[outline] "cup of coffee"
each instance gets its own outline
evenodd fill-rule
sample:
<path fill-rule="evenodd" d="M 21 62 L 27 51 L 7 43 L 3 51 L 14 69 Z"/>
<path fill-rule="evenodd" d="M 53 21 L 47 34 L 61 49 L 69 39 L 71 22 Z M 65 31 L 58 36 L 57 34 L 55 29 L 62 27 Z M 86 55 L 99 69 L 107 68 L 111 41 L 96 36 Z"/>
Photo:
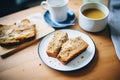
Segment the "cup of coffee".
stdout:
<path fill-rule="evenodd" d="M 67 8 L 68 10 L 67 5 L 69 1 L 70 0 L 45 0 L 47 1 L 42 1 L 41 3 L 41 7 L 44 9 L 49 11 L 51 20 L 55 22 L 62 22 L 66 20 L 67 18 Z"/>
<path fill-rule="evenodd" d="M 98 3 L 87 3 L 82 5 L 81 4 L 79 11 L 79 24 L 82 29 L 87 31 L 90 32 L 97 32 L 101 31 L 106 27 L 108 19 L 109 11 L 109 10 L 104 4 Z"/>

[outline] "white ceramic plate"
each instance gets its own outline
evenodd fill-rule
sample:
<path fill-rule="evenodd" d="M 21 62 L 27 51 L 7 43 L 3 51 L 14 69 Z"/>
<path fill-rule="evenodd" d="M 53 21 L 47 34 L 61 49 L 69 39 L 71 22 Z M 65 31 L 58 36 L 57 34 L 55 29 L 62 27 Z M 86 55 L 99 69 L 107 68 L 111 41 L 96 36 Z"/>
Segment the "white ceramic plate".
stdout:
<path fill-rule="evenodd" d="M 82 53 L 78 56 L 73 59 L 73 60 L 68 63 L 69 64 L 63 65 L 58 59 L 51 57 L 49 57 L 46 53 L 46 51 L 48 44 L 53 37 L 53 36 L 55 32 L 53 32 L 49 34 L 41 40 L 41 41 L 38 47 L 38 53 L 41 59 L 45 64 L 51 68 L 61 71 L 71 71 L 79 69 L 87 65 L 93 58 L 95 54 L 95 46 L 93 40 L 87 35 L 81 32 L 76 30 L 66 29 L 60 29 L 63 31 L 67 32 L 69 37 L 70 38 L 74 38 L 78 36 L 81 36 L 83 40 L 87 42 L 89 45 L 87 49 Z"/>

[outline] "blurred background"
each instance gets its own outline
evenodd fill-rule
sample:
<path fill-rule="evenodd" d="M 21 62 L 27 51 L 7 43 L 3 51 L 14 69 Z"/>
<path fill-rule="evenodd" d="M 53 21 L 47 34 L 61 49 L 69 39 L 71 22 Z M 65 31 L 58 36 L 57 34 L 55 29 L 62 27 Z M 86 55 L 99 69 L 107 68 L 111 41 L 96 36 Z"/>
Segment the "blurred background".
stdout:
<path fill-rule="evenodd" d="M 3 17 L 9 14 L 14 13 L 14 12 L 20 11 L 20 10 L 23 10 L 28 8 L 33 7 L 38 5 L 39 6 L 40 5 L 41 1 L 43 1 L 43 0 L 0 0 L 0 17 Z M 87 2 L 90 1 L 91 2 L 92 1 L 98 2 L 99 1 L 99 2 L 102 2 L 105 3 L 106 5 L 108 5 L 108 2 L 109 0 L 83 0 L 83 1 L 87 1 Z M 45 0 L 44 0 L 45 1 Z"/>
<path fill-rule="evenodd" d="M 44 1 L 42 0 L 1 0 L 0 3 L 0 17 L 3 17 L 9 14 L 22 10 L 32 7 L 39 5 L 40 5 L 41 1 Z"/>

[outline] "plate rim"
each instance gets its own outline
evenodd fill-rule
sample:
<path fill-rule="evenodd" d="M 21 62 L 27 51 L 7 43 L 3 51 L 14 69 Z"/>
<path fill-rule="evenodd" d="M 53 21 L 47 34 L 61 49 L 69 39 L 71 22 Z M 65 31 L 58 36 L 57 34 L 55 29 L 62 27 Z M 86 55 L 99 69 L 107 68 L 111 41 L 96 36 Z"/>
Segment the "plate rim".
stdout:
<path fill-rule="evenodd" d="M 48 22 L 45 17 L 45 16 L 47 13 L 48 12 L 50 16 L 50 14 L 48 10 L 46 11 L 45 12 L 43 15 L 45 22 L 49 25 L 55 28 L 61 28 L 68 27 L 66 25 L 62 24 L 63 25 L 65 26 L 58 26 L 52 25 L 49 23 Z M 75 22 L 76 18 L 76 16 L 73 10 L 69 9 L 68 8 L 68 13 L 69 15 L 69 11 L 73 13 L 74 14 L 74 18 L 71 20 L 73 24 Z M 55 24 L 55 22 L 54 22 L 49 18 L 51 21 L 52 22 Z M 60 21 L 59 25 L 61 23 Z M 63 20 L 63 22 L 64 22 L 64 21 Z"/>
<path fill-rule="evenodd" d="M 43 38 L 42 39 L 39 43 L 38 46 L 38 53 L 39 57 L 44 64 L 50 68 L 58 71 L 73 71 L 78 70 L 88 65 L 93 59 L 95 55 L 96 51 L 96 46 L 92 38 L 88 35 L 83 32 L 79 31 L 80 30 L 67 29 L 59 29 L 63 31 L 64 30 L 78 31 L 79 32 L 83 34 L 84 34 L 90 38 L 93 43 L 94 47 L 94 52 L 92 58 L 90 58 L 90 60 L 86 63 L 84 63 L 86 64 L 82 66 L 82 67 L 74 69 L 69 70 L 61 69 L 57 69 L 50 66 L 46 63 L 45 62 L 41 57 L 39 50 L 39 49 L 41 45 L 40 44 L 42 43 L 43 39 L 47 37 L 53 33 L 57 31 L 60 31 L 58 30 L 54 31 L 48 34 Z"/>

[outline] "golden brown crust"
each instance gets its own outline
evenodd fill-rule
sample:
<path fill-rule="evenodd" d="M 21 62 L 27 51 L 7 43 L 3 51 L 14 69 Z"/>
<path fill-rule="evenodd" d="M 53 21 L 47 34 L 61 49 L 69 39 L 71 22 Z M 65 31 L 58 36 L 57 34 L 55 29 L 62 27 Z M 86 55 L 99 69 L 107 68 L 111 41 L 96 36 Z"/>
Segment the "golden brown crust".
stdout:
<path fill-rule="evenodd" d="M 21 21 L 21 23 L 16 24 L 16 23 L 12 25 L 0 25 L 0 45 L 6 45 L 18 43 L 25 41 L 25 40 L 34 39 L 36 35 L 36 28 L 35 30 L 36 25 L 31 23 L 30 22 L 28 19 L 25 19 Z"/>
<path fill-rule="evenodd" d="M 51 41 L 49 42 L 46 52 L 48 55 L 49 56 L 53 57 L 57 57 L 58 54 L 61 48 L 62 44 L 68 40 L 68 34 L 66 32 L 60 31 L 56 31 Z"/>
<path fill-rule="evenodd" d="M 80 37 L 78 37 L 74 39 L 71 39 L 67 41 L 63 44 L 60 52 L 57 57 L 58 61 L 59 60 L 64 64 L 66 64 L 78 55 L 82 53 L 88 46 L 88 44 Z"/>

